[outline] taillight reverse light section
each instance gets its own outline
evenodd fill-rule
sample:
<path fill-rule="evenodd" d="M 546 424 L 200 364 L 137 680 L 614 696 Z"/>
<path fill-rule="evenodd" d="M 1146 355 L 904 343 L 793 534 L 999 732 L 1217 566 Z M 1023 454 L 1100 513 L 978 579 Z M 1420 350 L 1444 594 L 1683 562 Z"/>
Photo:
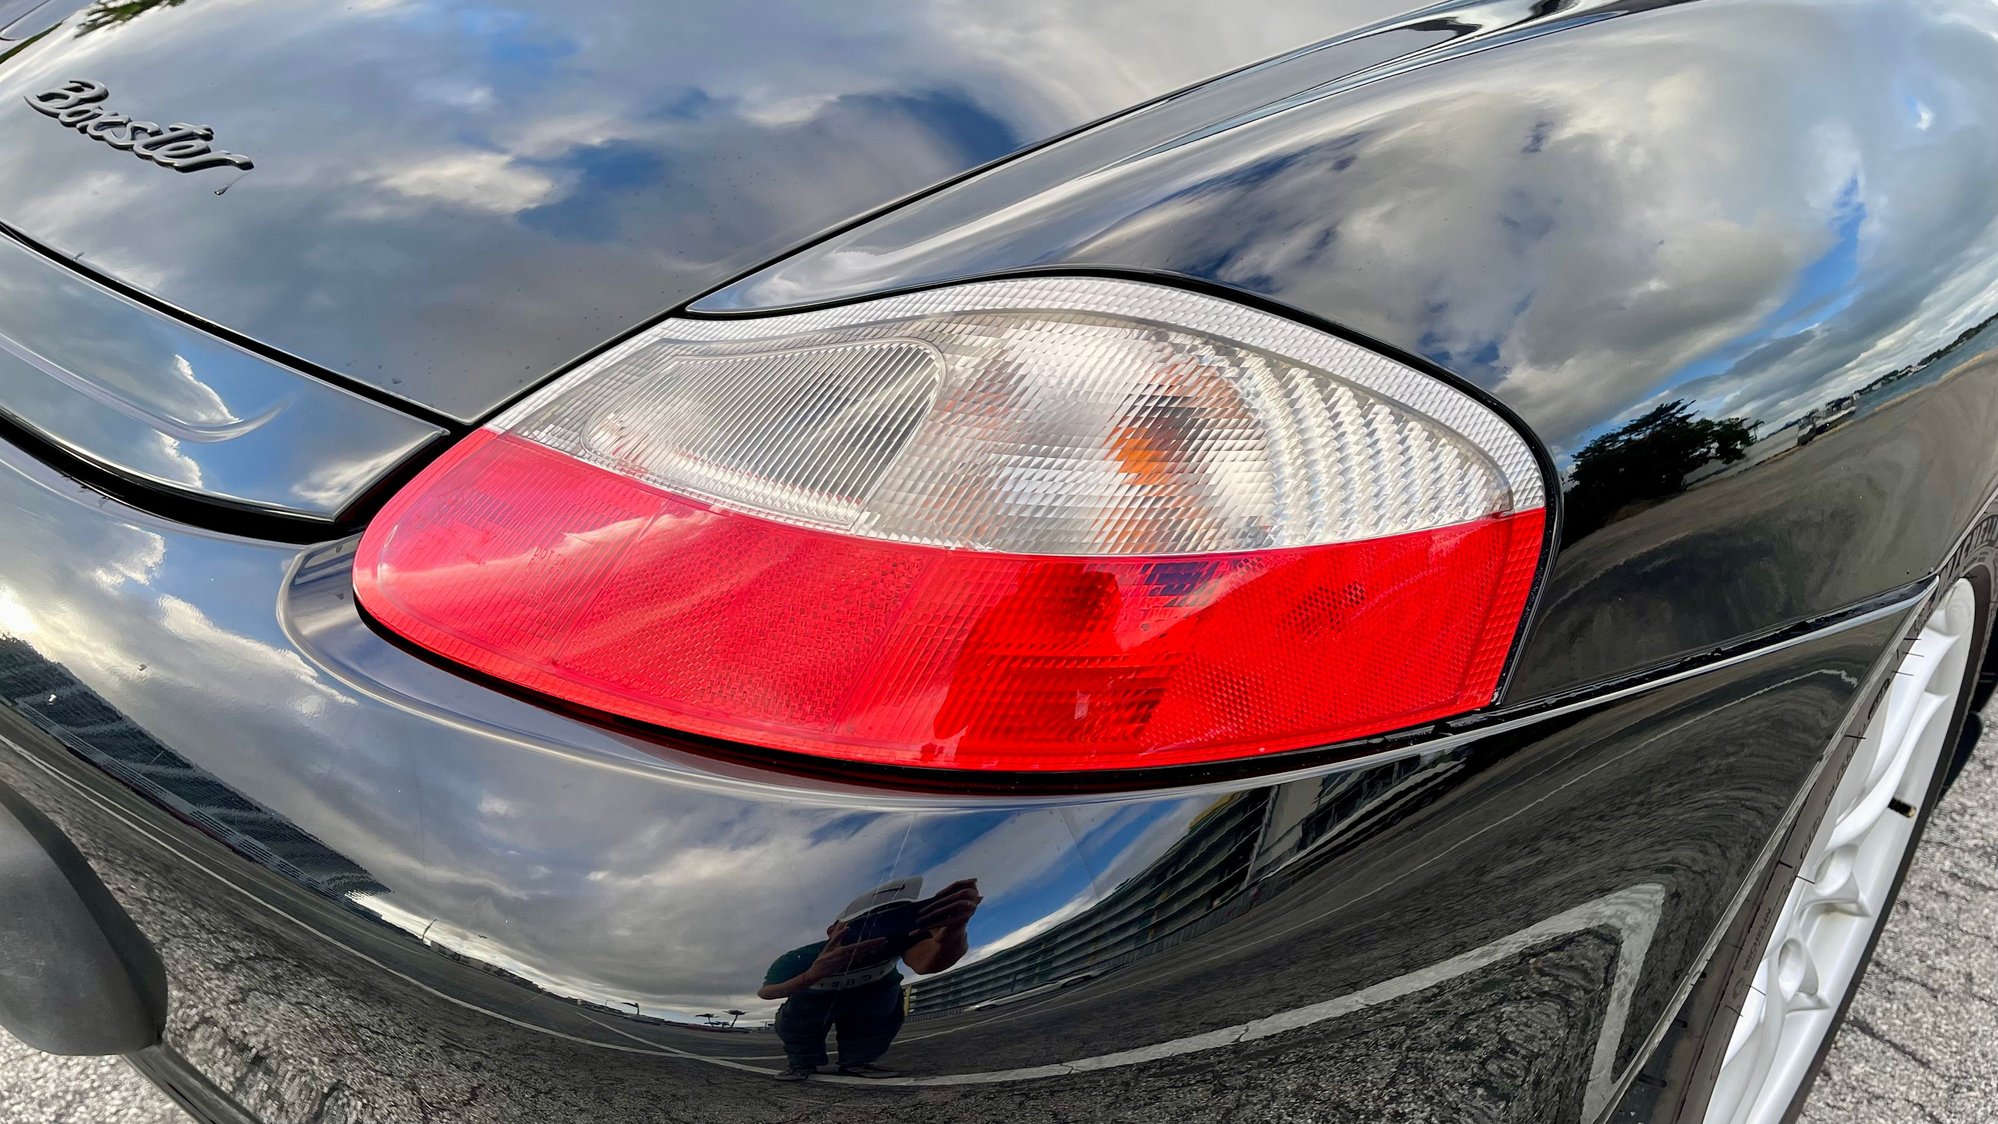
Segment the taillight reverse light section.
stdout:
<path fill-rule="evenodd" d="M 754 746 L 878 764 L 1004 771 L 1102 770 L 1220 761 L 1325 744 L 1449 717 L 1491 703 L 1541 556 L 1544 495 L 1539 466 L 1522 436 L 1469 395 L 1402 364 L 1279 316 L 1177 288 L 1113 279 L 1061 278 L 976 283 L 807 313 L 738 320 L 670 320 L 556 381 L 448 452 L 392 500 L 364 534 L 355 565 L 359 599 L 379 622 L 416 645 L 503 681 L 606 714 Z"/>

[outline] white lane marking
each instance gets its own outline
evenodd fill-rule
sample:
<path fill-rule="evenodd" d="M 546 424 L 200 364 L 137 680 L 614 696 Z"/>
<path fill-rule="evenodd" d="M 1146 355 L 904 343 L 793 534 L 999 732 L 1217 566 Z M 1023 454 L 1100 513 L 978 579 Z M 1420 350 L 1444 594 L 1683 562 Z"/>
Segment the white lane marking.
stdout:
<path fill-rule="evenodd" d="M 1008 1083 L 1130 1066 L 1271 1037 L 1358 1012 L 1420 992 L 1507 959 L 1553 938 L 1607 926 L 1616 930 L 1620 938 L 1616 968 L 1594 1053 L 1584 1103 L 1584 1119 L 1592 1119 L 1604 1109 L 1615 1086 L 1615 1056 L 1639 978 L 1661 915 L 1666 891 L 1657 883 L 1642 883 L 1592 900 L 1452 958 L 1338 997 L 1228 1027 L 1138 1048 L 1047 1065 L 958 1074 L 858 1080 L 829 1074 L 815 1079 L 866 1086 L 946 1086 Z M 674 1051 L 679 1056 L 752 1072 L 773 1072 L 726 1059 Z M 658 1045 L 587 1015 L 606 1029 L 649 1045 Z"/>

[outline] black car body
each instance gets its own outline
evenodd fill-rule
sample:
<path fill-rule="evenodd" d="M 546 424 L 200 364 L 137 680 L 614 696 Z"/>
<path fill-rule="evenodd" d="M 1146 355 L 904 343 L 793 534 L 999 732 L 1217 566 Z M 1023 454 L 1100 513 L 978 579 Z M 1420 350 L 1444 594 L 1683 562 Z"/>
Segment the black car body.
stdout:
<path fill-rule="evenodd" d="M 1473 3 L 1017 4 L 364 3 L 0 3 L 0 311 L 0 779 L 72 839 L 157 954 L 170 996 L 163 1041 L 134 1060 L 210 1121 L 1419 1119 L 1552 1121 L 1696 1114 L 1714 1063 L 1670 1029 L 1711 1017 L 1728 948 L 1743 941 L 1789 831 L 1945 581 L 1984 575 L 1997 477 L 1998 16 L 1957 0 Z M 1558 504 L 1530 614 L 1495 705 L 1442 722 L 1258 761 L 1076 778 L 989 778 L 849 769 L 601 722 L 459 673 L 378 631 L 356 607 L 352 564 L 360 529 L 422 465 L 528 390 L 668 313 L 739 318 L 981 278 L 1103 276 L 1189 288 L 1340 333 L 1459 385 L 1531 434 Z M 980 880 L 971 960 L 914 988 L 895 1060 L 910 1082 L 783 1085 L 760 973 L 869 886 L 901 875 Z M 35 106 L 72 82 L 120 116 L 203 123 L 211 161 L 180 169 Z M 1849 398 L 1838 426 L 1795 420 Z"/>

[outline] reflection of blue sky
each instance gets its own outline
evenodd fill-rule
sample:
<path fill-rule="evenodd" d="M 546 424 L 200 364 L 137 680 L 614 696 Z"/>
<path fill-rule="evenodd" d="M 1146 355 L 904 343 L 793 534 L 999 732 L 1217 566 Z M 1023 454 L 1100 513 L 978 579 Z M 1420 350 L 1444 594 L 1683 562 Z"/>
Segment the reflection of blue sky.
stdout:
<path fill-rule="evenodd" d="M 1366 240 L 1357 286 L 1381 280 L 1372 263 L 1423 261 L 1420 327 L 1382 331 L 1507 398 L 1565 454 L 1666 399 L 1690 396 L 1706 411 L 1776 425 L 1911 361 L 1992 311 L 1995 200 L 1973 186 L 1995 174 L 1987 111 L 1994 98 L 1995 27 L 1968 28 L 1956 9 L 1933 23 L 1880 9 L 1848 9 L 1765 36 L 1754 14 L 1684 10 L 1593 52 L 1579 39 L 1557 68 L 1574 84 L 1535 82 L 1467 113 L 1490 121 L 1496 136 L 1526 136 L 1515 157 L 1482 147 L 1486 170 L 1459 161 L 1417 192 L 1435 203 L 1394 208 L 1409 230 Z M 1418 230 L 1448 231 L 1454 248 Z M 1358 327 L 1380 331 L 1371 308 Z"/>
<path fill-rule="evenodd" d="M 438 430 L 383 407 L 277 369 L 258 357 L 121 300 L 10 242 L 0 244 L 0 308 L 5 310 L 6 341 L 0 341 L 0 393 L 14 417 L 62 444 L 95 452 L 124 470 L 171 484 L 259 502 L 297 505 L 330 514 Z"/>
<path fill-rule="evenodd" d="M 691 6 L 602 1 L 378 0 L 343 7 L 298 0 L 190 0 L 79 39 L 56 35 L 9 61 L 0 83 L 5 102 L 87 72 L 135 111 L 197 115 L 258 166 L 219 204 L 199 175 L 180 179 L 87 144 L 28 110 L 0 112 L 0 218 L 171 301 L 306 358 L 469 418 L 581 352 L 827 229 L 1038 140 L 1226 70 L 1339 33 L 1394 10 L 1393 0 L 1356 0 L 1336 7 L 1282 0 L 1248 21 L 1201 1 L 962 5 L 876 0 L 831 5 L 794 0 Z"/>
<path fill-rule="evenodd" d="M 571 150 L 541 163 L 576 186 L 560 199 L 528 208 L 519 214 L 521 224 L 559 238 L 581 242 L 605 241 L 618 235 L 617 209 L 604 205 L 604 198 L 623 192 L 637 192 L 656 185 L 666 169 L 665 159 L 653 149 L 627 141 L 609 141 L 599 145 Z"/>
<path fill-rule="evenodd" d="M 1860 237 L 1866 214 L 1856 174 L 1841 190 L 1829 220 L 1832 242 L 1824 254 L 1800 268 L 1793 293 L 1756 326 L 1660 380 L 1652 398 L 1630 412 L 1638 414 L 1661 402 L 1680 397 L 1698 398 L 1709 389 L 1724 396 L 1721 402 L 1703 403 L 1712 414 L 1727 415 L 1729 393 L 1737 388 L 1736 370 L 1770 363 L 1801 348 L 1820 327 L 1846 311 L 1860 298 L 1861 268 Z M 1578 446 L 1622 423 L 1622 419 L 1579 433 L 1574 441 Z"/>
<path fill-rule="evenodd" d="M 84 143 L 31 112 L 0 113 L 0 217 L 166 299 L 311 359 L 466 412 L 681 299 L 846 219 L 1041 138 L 1209 76 L 1392 13 L 1393 0 L 1271 3 L 1252 21 L 1203 0 L 962 6 L 877 0 L 835 5 L 786 0 L 690 7 L 616 2 L 547 4 L 397 0 L 338 6 L 291 0 L 189 0 L 79 40 L 56 35 L 10 61 L 0 81 L 4 99 L 84 73 L 111 85 L 124 109 L 199 117 L 259 166 L 229 193 Z M 971 936 L 989 949 L 1087 905 L 1171 845 L 1206 799 L 965 813 L 857 812 L 836 802 L 755 802 L 440 729 L 399 710 L 357 701 L 289 647 L 272 606 L 293 551 L 129 527 L 110 519 L 80 526 L 65 557 L 92 560 L 83 577 L 35 562 L 0 568 L 4 622 L 229 787 L 285 815 L 392 886 L 383 910 L 487 960 L 529 971 L 562 990 L 685 1010 L 745 1004 L 773 955 L 815 937 L 851 897 L 892 874 L 922 873 L 931 888 L 975 876 L 988 900 Z"/>
<path fill-rule="evenodd" d="M 282 813 L 392 889 L 370 908 L 433 940 L 570 994 L 685 1013 L 736 1006 L 766 1015 L 773 1006 L 752 997 L 776 954 L 818 938 L 850 899 L 887 878 L 920 873 L 930 893 L 959 878 L 976 878 L 987 901 L 970 930 L 975 949 L 1003 947 L 1087 906 L 1169 848 L 1212 797 L 1082 803 L 1063 809 L 988 803 L 985 810 L 889 810 L 835 800 L 746 798 L 724 787 L 683 785 L 647 769 L 616 768 L 451 730 L 406 711 L 359 700 L 291 647 L 272 608 L 294 551 L 238 541 L 175 534 L 95 518 L 62 520 L 68 548 L 59 561 L 13 560 L 0 571 L 0 631 L 27 639 L 122 711 L 244 797 Z M 0 504 L 10 504 L 19 480 L 0 466 Z M 50 509 L 73 501 L 54 493 L 33 493 Z"/>
<path fill-rule="evenodd" d="M 357 8 L 193 0 L 80 43 L 60 42 L 9 63 L 3 94 L 87 71 L 173 106 L 229 107 L 227 141 L 257 155 L 260 169 L 220 205 L 202 185 L 87 146 L 33 114 L 0 117 L 0 195 L 28 228 L 186 304 L 344 369 L 467 383 L 473 371 L 521 384 L 641 317 L 840 220 L 1019 144 L 1328 27 L 1321 5 L 1279 5 L 1258 22 L 1205 2 L 1133 21 L 1130 6 L 983 5 L 978 11 L 885 4 L 583 5 L 548 21 L 511 6 L 413 2 Z M 1227 131 L 1157 157 L 1143 208 L 1113 176 L 1103 199 L 1080 190 L 1014 216 L 1028 239 L 1065 231 L 1098 260 L 1160 265 L 1263 291 L 1442 360 L 1501 395 L 1567 449 L 1667 392 L 1692 393 L 1728 412 L 1777 421 L 1911 360 L 1989 313 L 1998 276 L 1998 151 L 1988 107 L 1998 103 L 1998 39 L 1965 12 L 1693 5 L 1546 38 L 1342 96 L 1337 110 Z M 573 988 L 682 1008 L 741 1005 L 776 952 L 813 938 L 852 896 L 892 874 L 978 878 L 989 899 L 973 941 L 989 949 L 1107 891 L 1176 839 L 1204 801 L 935 815 L 858 813 L 833 803 L 764 805 L 437 729 L 389 708 L 358 704 L 285 646 L 272 606 L 291 552 L 103 522 L 70 546 L 90 571 L 0 569 L 6 622 L 233 788 L 288 815 L 392 886 L 395 908 Z M 216 40 L 259 44 L 218 66 L 162 66 Z M 340 106 L 361 73 L 380 102 L 301 122 L 300 106 Z M 136 603 L 130 628 L 114 636 L 94 626 Z M 232 707 L 211 708 L 216 680 L 234 685 Z M 1507 52 L 1530 50 L 1537 66 L 1508 70 Z"/>
<path fill-rule="evenodd" d="M 1562 455 L 1669 396 L 1695 396 L 1704 408 L 1776 425 L 1918 358 L 1998 308 L 1998 137 L 1989 108 L 1998 102 L 1998 15 L 1984 8 L 1939 2 L 1822 6 L 1773 2 L 1754 5 L 1683 5 L 1565 30 L 1336 93 L 1319 104 L 1235 118 L 1049 189 L 1033 166 L 1061 163 L 1051 151 L 827 241 L 735 290 L 750 305 L 810 299 L 920 277 L 1070 260 L 1181 272 L 1256 291 L 1435 360 L 1501 397 Z"/>
<path fill-rule="evenodd" d="M 939 820 L 913 834 L 905 857 L 906 870 L 931 872 L 924 893 L 933 893 L 957 878 L 977 878 L 987 899 L 972 928 L 973 956 L 1010 944 L 1050 919 L 1071 915 L 1076 908 L 1094 902 L 1136 871 L 1124 869 L 1133 854 L 1152 856 L 1183 831 L 1190 819 L 1212 802 L 1212 798 L 1103 805 L 1038 813 L 1023 818 L 1018 813 L 961 815 Z"/>
<path fill-rule="evenodd" d="M 1757 327 L 1711 355 L 1687 365 L 1666 383 L 1697 380 L 1725 374 L 1745 357 L 1770 342 L 1800 335 L 1848 309 L 1860 295 L 1856 286 L 1860 279 L 1860 233 L 1867 211 L 1859 195 L 1859 182 L 1856 175 L 1842 188 L 1829 223 L 1833 243 L 1825 253 L 1799 270 L 1795 291 Z"/>

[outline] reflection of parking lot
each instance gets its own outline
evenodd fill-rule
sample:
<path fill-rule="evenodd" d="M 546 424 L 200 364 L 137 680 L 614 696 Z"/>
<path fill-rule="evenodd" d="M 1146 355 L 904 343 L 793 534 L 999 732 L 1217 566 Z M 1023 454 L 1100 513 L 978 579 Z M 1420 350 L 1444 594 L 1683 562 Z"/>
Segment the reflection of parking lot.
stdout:
<path fill-rule="evenodd" d="M 1998 738 L 1986 737 L 1981 756 L 1973 759 L 1940 810 L 1861 998 L 1814 1097 L 1807 1119 L 1816 1124 L 1868 1124 L 1930 1119 L 1957 1122 L 1998 1121 L 1998 941 L 1998 814 Z M 184 1118 L 136 1075 L 115 1061 L 46 1058 L 0 1037 L 0 1122 L 7 1124 L 184 1124 Z M 779 1064 L 757 1056 L 782 1054 L 773 1034 L 701 1035 L 712 1053 L 756 1057 L 759 1067 Z M 1014 1021 L 1041 1003 L 965 1014 L 967 1020 L 1002 1018 Z M 1278 1057 L 1269 1067 L 1270 1082 L 1281 1086 L 1286 1068 Z M 949 1025 L 944 1021 L 910 1030 L 911 1038 Z M 1281 1113 L 1285 1099 L 1277 1094 L 1263 1109 Z M 1198 1082 L 1198 1066 L 1189 1066 L 1181 1079 Z"/>

